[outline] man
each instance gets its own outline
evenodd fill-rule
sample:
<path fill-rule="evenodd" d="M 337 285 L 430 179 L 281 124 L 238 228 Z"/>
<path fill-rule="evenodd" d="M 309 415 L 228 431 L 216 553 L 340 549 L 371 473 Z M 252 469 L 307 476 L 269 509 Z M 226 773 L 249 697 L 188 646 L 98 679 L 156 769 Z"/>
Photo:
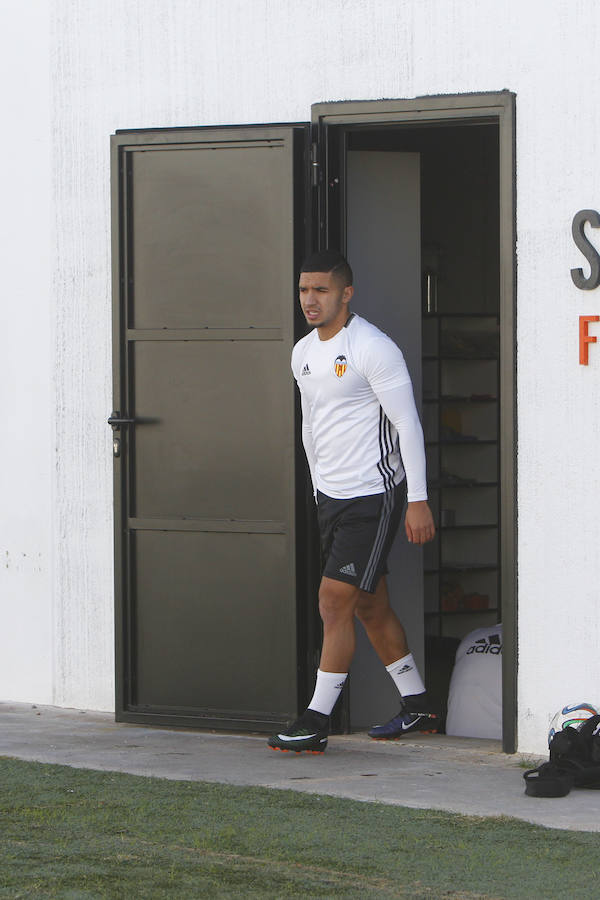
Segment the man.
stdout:
<path fill-rule="evenodd" d="M 319 609 L 323 624 L 323 644 L 314 694 L 305 713 L 284 732 L 270 737 L 269 746 L 279 750 L 322 752 L 327 745 L 330 715 L 345 682 L 355 648 L 355 616 L 363 624 L 372 645 L 400 691 L 400 711 L 387 724 L 374 726 L 368 734 L 375 739 L 392 739 L 412 731 L 435 730 L 435 716 L 428 712 L 425 688 L 408 647 L 404 630 L 389 604 L 385 577 L 387 557 L 408 498 L 405 526 L 408 541 L 421 545 L 433 539 L 436 530 L 427 500 L 424 437 L 414 402 L 411 380 L 401 351 L 387 335 L 348 309 L 353 293 L 351 267 L 338 251 L 322 251 L 309 257 L 302 266 L 299 284 L 300 302 L 305 318 L 314 330 L 294 346 L 291 366 L 302 396 L 302 435 L 317 504 L 324 568 L 319 593 Z"/>

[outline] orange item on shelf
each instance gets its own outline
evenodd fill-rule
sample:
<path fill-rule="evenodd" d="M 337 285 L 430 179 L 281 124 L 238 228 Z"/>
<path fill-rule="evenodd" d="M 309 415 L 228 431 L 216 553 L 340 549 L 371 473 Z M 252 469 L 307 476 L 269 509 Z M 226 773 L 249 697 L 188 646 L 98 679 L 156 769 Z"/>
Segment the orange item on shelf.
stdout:
<path fill-rule="evenodd" d="M 464 609 L 473 610 L 483 610 L 489 608 L 489 596 L 476 593 L 471 593 L 464 596 L 463 601 L 463 605 Z"/>

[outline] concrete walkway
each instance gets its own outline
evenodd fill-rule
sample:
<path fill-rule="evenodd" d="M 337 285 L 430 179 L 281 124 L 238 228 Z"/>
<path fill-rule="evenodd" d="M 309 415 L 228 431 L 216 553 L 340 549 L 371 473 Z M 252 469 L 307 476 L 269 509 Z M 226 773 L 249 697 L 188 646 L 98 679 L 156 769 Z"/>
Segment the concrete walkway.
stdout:
<path fill-rule="evenodd" d="M 600 791 L 574 789 L 567 797 L 554 799 L 531 798 L 524 794 L 522 757 L 503 755 L 499 742 L 434 735 L 383 743 L 371 741 L 364 733 L 332 737 L 324 756 L 272 752 L 266 747 L 266 737 L 114 723 L 113 714 L 0 702 L 0 755 L 77 767 L 175 779 L 262 786 L 421 808 L 439 809 L 476 816 L 508 816 L 551 827 L 585 831 L 600 831 Z"/>

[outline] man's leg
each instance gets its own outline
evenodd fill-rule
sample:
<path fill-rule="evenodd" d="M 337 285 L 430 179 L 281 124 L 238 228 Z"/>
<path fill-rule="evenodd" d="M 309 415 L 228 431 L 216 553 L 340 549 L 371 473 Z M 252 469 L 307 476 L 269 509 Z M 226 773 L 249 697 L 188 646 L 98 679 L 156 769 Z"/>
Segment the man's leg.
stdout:
<path fill-rule="evenodd" d="M 381 576 L 375 593 L 371 594 L 361 591 L 356 608 L 356 616 L 363 625 L 371 643 L 393 680 L 402 698 L 401 712 L 384 725 L 373 727 L 369 733 L 373 737 L 381 739 L 393 739 L 409 731 L 435 731 L 437 726 L 436 717 L 425 711 L 427 705 L 424 685 L 408 646 L 404 629 L 390 605 L 385 577 Z"/>
<path fill-rule="evenodd" d="M 323 625 L 323 644 L 314 692 L 307 709 L 329 717 L 345 683 L 355 649 L 355 610 L 361 592 L 356 586 L 323 576 L 319 592 L 319 609 Z"/>
<path fill-rule="evenodd" d="M 293 751 L 321 752 L 326 748 L 329 729 L 329 717 L 345 683 L 355 647 L 355 610 L 361 591 L 353 585 L 323 576 L 319 592 L 319 609 L 323 624 L 323 643 L 321 657 L 313 696 L 306 710 L 286 733 L 273 735 L 269 741 L 269 746 L 276 750 Z"/>
<path fill-rule="evenodd" d="M 320 663 L 320 670 L 331 672 L 348 672 L 355 650 L 355 612 L 361 596 L 363 592 L 354 585 L 323 576 L 319 592 L 319 610 L 323 624 L 323 642 Z"/>
<path fill-rule="evenodd" d="M 324 563 L 324 572 L 319 593 L 319 605 L 324 631 L 323 645 L 314 694 L 306 711 L 285 732 L 272 736 L 268 743 L 273 749 L 322 750 L 326 747 L 330 714 L 345 682 L 355 647 L 355 615 L 358 604 L 379 582 L 379 577 L 399 523 L 404 503 L 405 487 L 401 485 L 383 494 L 340 500 L 318 493 L 318 515 Z M 402 628 L 389 609 L 395 625 Z M 389 622 L 383 629 L 386 633 L 391 629 Z M 374 631 L 383 630 L 374 622 Z M 338 576 L 342 573 L 347 577 L 342 581 Z M 387 599 L 380 607 L 389 606 Z"/>
<path fill-rule="evenodd" d="M 390 605 L 385 576 L 381 576 L 374 595 L 361 591 L 356 607 L 356 616 L 365 628 L 368 637 L 377 654 L 386 667 L 405 656 L 409 653 L 405 630 Z"/>

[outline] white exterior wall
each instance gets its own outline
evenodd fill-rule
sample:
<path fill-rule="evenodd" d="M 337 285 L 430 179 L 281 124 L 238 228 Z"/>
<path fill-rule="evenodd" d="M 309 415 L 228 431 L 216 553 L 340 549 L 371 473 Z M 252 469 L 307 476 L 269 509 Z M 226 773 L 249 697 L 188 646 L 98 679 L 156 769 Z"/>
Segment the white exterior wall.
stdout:
<path fill-rule="evenodd" d="M 15 4 L 9 19 L 0 21 L 0 74 L 3 132 L 0 154 L 2 177 L 0 228 L 0 269 L 2 280 L 0 316 L 0 699 L 52 701 L 52 519 L 51 515 L 53 390 L 54 366 L 51 342 L 52 254 L 50 95 L 48 75 L 50 38 L 48 11 L 44 3 L 37 7 Z"/>
<path fill-rule="evenodd" d="M 519 523 L 519 750 L 544 753 L 547 720 L 563 702 L 600 699 L 600 468 L 600 347 L 591 346 L 589 367 L 578 366 L 578 315 L 600 313 L 600 290 L 580 292 L 571 283 L 569 268 L 586 265 L 570 239 L 570 219 L 581 208 L 600 209 L 600 116 L 596 108 L 599 96 L 600 9 L 596 0 L 380 0 L 130 0 L 34 0 L 1 12 L 3 87 L 10 93 L 2 108 L 12 143 L 2 149 L 6 184 L 1 246 L 3 281 L 3 408 L 6 428 L 0 451 L 3 490 L 0 517 L 0 699 L 27 700 L 101 709 L 113 709 L 113 631 L 111 433 L 105 422 L 111 407 L 109 207 L 109 135 L 118 128 L 307 121 L 314 101 L 508 90 L 517 94 Z"/>

